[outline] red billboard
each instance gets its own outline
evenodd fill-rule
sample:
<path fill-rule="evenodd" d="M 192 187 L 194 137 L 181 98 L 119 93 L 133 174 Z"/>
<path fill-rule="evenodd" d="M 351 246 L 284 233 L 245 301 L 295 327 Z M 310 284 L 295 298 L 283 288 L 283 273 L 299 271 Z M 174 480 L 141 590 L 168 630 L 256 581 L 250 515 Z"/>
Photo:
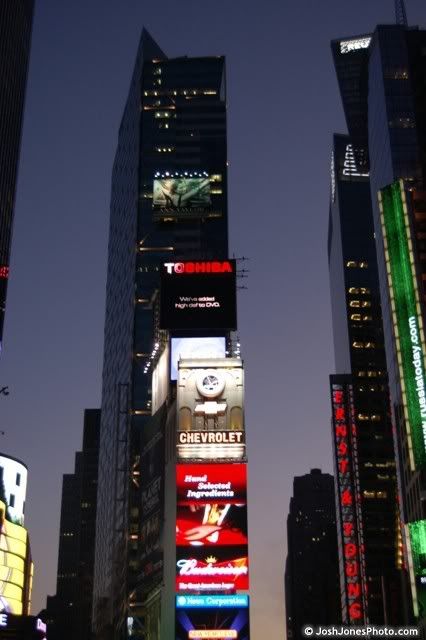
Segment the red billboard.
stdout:
<path fill-rule="evenodd" d="M 178 504 L 177 509 L 176 532 L 176 546 L 212 546 L 247 545 L 247 504 L 213 503 L 204 505 L 194 502 L 186 505 Z"/>
<path fill-rule="evenodd" d="M 246 464 L 241 463 L 233 464 L 181 464 L 176 466 L 177 500 L 179 505 L 204 504 L 216 503 L 227 504 L 246 504 L 246 487 L 247 483 Z"/>

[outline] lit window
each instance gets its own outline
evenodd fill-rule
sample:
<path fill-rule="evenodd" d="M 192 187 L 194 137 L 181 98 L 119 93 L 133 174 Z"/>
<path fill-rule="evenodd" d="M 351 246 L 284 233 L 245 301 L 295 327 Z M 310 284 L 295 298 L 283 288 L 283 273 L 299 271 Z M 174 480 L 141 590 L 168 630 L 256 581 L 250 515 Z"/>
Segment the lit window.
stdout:
<path fill-rule="evenodd" d="M 360 289 L 356 287 L 350 287 L 348 291 L 349 291 L 350 294 L 358 294 L 360 293 Z"/>
<path fill-rule="evenodd" d="M 366 342 L 364 345 L 365 348 L 369 348 L 373 349 L 376 348 L 376 344 L 373 342 Z"/>
<path fill-rule="evenodd" d="M 350 268 L 354 268 L 358 266 L 357 263 L 357 262 L 350 260 L 352 261 L 347 261 L 346 266 L 346 267 Z"/>
<path fill-rule="evenodd" d="M 364 315 L 362 319 L 364 320 L 362 321 L 372 321 L 372 316 L 370 315 Z"/>
<path fill-rule="evenodd" d="M 351 314 L 350 319 L 354 321 L 361 321 L 361 314 L 357 313 L 353 314 Z"/>
<path fill-rule="evenodd" d="M 363 261 L 359 263 L 359 268 L 368 268 L 368 263 L 365 261 Z"/>
<path fill-rule="evenodd" d="M 371 302 L 369 301 L 362 301 L 361 303 L 361 307 L 366 308 L 371 307 Z"/>
<path fill-rule="evenodd" d="M 351 302 L 350 300 L 349 306 L 353 308 L 359 308 L 361 305 L 360 300 L 352 300 Z"/>
<path fill-rule="evenodd" d="M 364 421 L 369 420 L 369 416 L 365 414 L 359 413 L 357 417 L 359 419 L 357 420 Z"/>
<path fill-rule="evenodd" d="M 364 294 L 369 294 L 371 293 L 369 288 L 363 287 L 362 286 L 359 290 L 359 293 Z"/>
<path fill-rule="evenodd" d="M 387 492 L 385 491 L 377 491 L 376 493 L 376 497 L 380 499 L 387 499 Z"/>
<path fill-rule="evenodd" d="M 376 377 L 381 374 L 381 372 L 373 371 L 369 370 L 371 371 L 367 371 L 367 377 Z"/>
<path fill-rule="evenodd" d="M 376 497 L 376 495 L 374 491 L 370 491 L 364 490 L 363 493 L 364 498 L 371 499 Z"/>
<path fill-rule="evenodd" d="M 365 343 L 357 341 L 353 341 L 352 344 L 353 347 L 359 349 L 363 348 Z"/>
<path fill-rule="evenodd" d="M 366 376 L 366 372 L 364 371 L 358 371 L 357 375 L 359 376 L 357 377 L 364 377 Z"/>

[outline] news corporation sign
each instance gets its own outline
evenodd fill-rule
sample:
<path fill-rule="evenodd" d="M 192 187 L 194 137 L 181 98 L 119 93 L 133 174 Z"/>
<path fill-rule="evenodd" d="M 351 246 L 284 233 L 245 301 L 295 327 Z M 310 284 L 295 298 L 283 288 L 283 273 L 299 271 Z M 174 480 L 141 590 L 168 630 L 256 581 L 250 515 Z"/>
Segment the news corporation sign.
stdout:
<path fill-rule="evenodd" d="M 402 391 L 404 414 L 407 434 L 411 468 L 416 469 L 426 468 L 426 392 L 425 341 L 420 302 L 420 296 L 413 254 L 413 242 L 403 181 L 401 180 L 379 191 L 379 203 L 381 215 L 381 223 L 392 312 L 392 319 L 396 344 L 397 358 Z"/>

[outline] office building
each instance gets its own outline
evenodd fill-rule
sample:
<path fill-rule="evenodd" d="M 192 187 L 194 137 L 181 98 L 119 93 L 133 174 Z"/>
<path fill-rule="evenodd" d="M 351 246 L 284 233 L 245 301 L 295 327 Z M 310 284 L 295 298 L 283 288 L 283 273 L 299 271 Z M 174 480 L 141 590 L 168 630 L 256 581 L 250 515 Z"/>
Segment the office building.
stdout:
<path fill-rule="evenodd" d="M 83 446 L 81 451 L 76 453 L 74 474 L 63 475 L 56 595 L 48 596 L 46 610 L 39 615 L 47 623 L 49 640 L 64 640 L 76 638 L 87 640 L 91 637 L 91 619 L 92 611 L 97 492 L 100 420 L 100 409 L 86 409 L 84 415 Z"/>
<path fill-rule="evenodd" d="M 426 522 L 424 502 L 424 450 L 422 390 L 424 386 L 424 270 L 425 152 L 425 134 L 424 113 L 426 90 L 424 81 L 426 32 L 417 28 L 408 27 L 403 2 L 396 2 L 397 25 L 378 25 L 372 35 L 337 41 L 333 44 L 335 59 L 340 58 L 340 86 L 349 132 L 354 145 L 367 149 L 371 196 L 371 206 L 378 271 L 378 278 L 389 389 L 391 418 L 394 425 L 400 512 L 402 523 L 404 563 L 409 570 L 412 600 L 407 606 L 416 619 L 424 622 L 426 600 L 424 591 L 426 570 L 423 559 Z M 404 603 L 408 591 L 404 586 Z M 347 116 L 352 108 L 352 117 Z"/>
<path fill-rule="evenodd" d="M 302 630 L 305 625 L 328 625 L 340 623 L 341 619 L 338 568 L 334 479 L 330 474 L 324 474 L 318 469 L 312 469 L 310 473 L 294 478 L 293 490 L 287 522 L 287 555 L 285 573 L 285 591 L 287 638 L 294 640 L 303 638 Z"/>
<path fill-rule="evenodd" d="M 2 44 L 2 53 L 0 59 L 0 137 L 1 141 L 0 154 L 0 351 L 2 344 L 4 319 L 9 271 L 13 219 L 21 137 L 24 104 L 30 48 L 34 4 L 34 0 L 3 0 L 0 4 L 0 40 Z"/>
<path fill-rule="evenodd" d="M 332 156 L 332 178 L 328 249 L 336 375 L 331 376 L 331 388 L 333 419 L 333 442 L 335 458 L 335 474 L 337 486 L 340 577 L 343 621 L 354 623 L 373 622 L 379 624 L 392 619 L 396 614 L 395 603 L 399 602 L 403 575 L 402 546 L 397 495 L 396 468 L 382 323 L 379 286 L 370 191 L 368 152 L 347 135 L 335 135 Z M 352 61 L 349 41 L 332 43 L 341 87 L 345 87 L 348 70 L 358 67 L 365 56 L 365 49 L 356 49 Z M 363 122 L 355 122 L 357 140 L 366 143 Z M 354 117 L 356 101 L 348 101 L 349 120 Z M 403 612 L 399 606 L 400 619 L 394 618 L 395 623 L 404 621 Z M 347 575 L 356 566 L 358 576 Z M 347 65 L 341 60 L 349 56 Z M 356 99 L 361 105 L 362 95 Z"/>
<path fill-rule="evenodd" d="M 222 562 L 235 567 L 230 572 L 242 573 L 236 587 L 232 580 L 223 583 L 236 598 L 233 602 L 246 610 L 240 616 L 248 628 L 247 536 L 245 530 L 245 453 L 241 401 L 227 422 L 228 401 L 218 401 L 226 385 L 243 389 L 241 360 L 226 356 L 239 356 L 239 347 L 231 343 L 230 330 L 236 328 L 235 303 L 236 262 L 228 259 L 227 208 L 226 103 L 225 63 L 223 57 L 168 58 L 144 29 L 119 132 L 112 181 L 102 399 L 93 624 L 96 638 L 179 638 L 189 617 L 195 626 L 218 612 L 200 605 L 204 612 L 186 610 L 187 602 L 180 598 L 175 612 L 175 597 L 184 581 L 176 572 L 192 562 L 198 576 L 220 574 Z M 213 550 L 207 556 L 187 557 L 194 545 L 184 538 L 177 543 L 176 519 L 188 506 L 179 492 L 192 491 L 176 483 L 182 446 L 198 444 L 208 446 L 187 450 L 183 465 L 204 462 L 240 460 L 240 467 L 198 470 L 200 476 L 227 473 L 227 482 L 237 481 L 242 510 L 231 500 L 207 513 L 205 503 L 191 504 L 190 513 L 204 514 L 207 520 L 198 524 L 218 528 L 202 545 L 215 545 L 229 522 L 239 521 L 241 530 L 225 549 Z M 197 435 L 184 436 L 178 452 L 175 445 L 179 400 L 179 375 L 205 379 L 207 370 L 216 389 L 210 392 L 194 382 L 190 392 L 200 400 L 193 412 L 183 406 L 182 431 L 197 430 Z M 207 436 L 208 442 L 198 433 L 226 420 L 222 435 Z M 245 565 L 235 569 L 236 539 Z M 219 436 L 224 446 L 212 451 L 210 444 Z M 187 469 L 189 477 L 197 477 L 196 469 Z M 185 583 L 182 589 L 190 594 L 193 587 Z M 238 616 L 238 608 L 228 610 Z"/>

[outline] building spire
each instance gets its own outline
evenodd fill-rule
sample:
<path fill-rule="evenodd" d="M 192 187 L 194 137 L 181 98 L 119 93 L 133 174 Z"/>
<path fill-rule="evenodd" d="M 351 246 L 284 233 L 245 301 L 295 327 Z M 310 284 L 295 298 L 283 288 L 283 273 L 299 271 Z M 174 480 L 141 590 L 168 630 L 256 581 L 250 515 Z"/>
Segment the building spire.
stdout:
<path fill-rule="evenodd" d="M 395 0 L 395 12 L 396 24 L 408 27 L 405 5 L 404 0 Z"/>

